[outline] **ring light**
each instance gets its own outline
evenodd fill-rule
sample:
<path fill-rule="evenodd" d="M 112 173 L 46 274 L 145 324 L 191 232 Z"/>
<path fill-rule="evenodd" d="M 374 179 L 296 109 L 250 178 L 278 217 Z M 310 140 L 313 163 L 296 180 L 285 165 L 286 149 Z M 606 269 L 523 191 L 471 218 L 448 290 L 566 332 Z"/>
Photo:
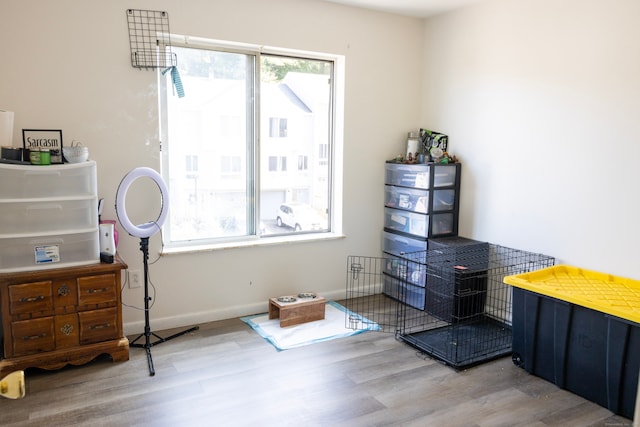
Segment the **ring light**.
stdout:
<path fill-rule="evenodd" d="M 157 232 L 162 226 L 168 213 L 168 190 L 164 181 L 160 175 L 153 169 L 146 167 L 139 167 L 129 172 L 122 180 L 118 188 L 116 196 L 116 213 L 119 221 L 123 228 L 133 237 L 148 238 Z M 142 177 L 147 177 L 153 180 L 159 188 L 161 195 L 161 210 L 158 218 L 154 221 L 138 225 L 134 225 L 130 220 L 126 212 L 126 196 L 130 186 L 135 180 Z"/>

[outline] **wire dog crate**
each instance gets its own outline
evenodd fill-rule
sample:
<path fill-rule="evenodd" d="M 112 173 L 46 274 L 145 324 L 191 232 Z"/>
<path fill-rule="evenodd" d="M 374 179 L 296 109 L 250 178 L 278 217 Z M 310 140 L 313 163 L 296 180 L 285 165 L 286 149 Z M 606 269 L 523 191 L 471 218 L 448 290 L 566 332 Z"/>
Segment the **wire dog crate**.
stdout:
<path fill-rule="evenodd" d="M 512 346 L 511 314 L 512 306 L 512 289 L 502 281 L 505 276 L 532 271 L 554 265 L 555 259 L 548 256 L 457 237 L 431 240 L 428 250 L 396 256 L 385 253 L 381 258 L 348 256 L 347 293 L 345 304 L 348 309 L 378 323 L 380 330 L 395 333 L 398 339 L 455 368 L 463 368 L 510 354 Z"/>

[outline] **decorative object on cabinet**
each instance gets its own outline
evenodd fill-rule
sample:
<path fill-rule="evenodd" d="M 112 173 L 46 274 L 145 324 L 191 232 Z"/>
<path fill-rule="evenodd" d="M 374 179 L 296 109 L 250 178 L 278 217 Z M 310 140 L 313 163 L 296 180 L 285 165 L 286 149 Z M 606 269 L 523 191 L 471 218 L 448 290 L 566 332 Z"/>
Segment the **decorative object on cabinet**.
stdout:
<path fill-rule="evenodd" d="M 132 170 L 123 178 L 117 190 L 116 199 L 116 211 L 118 219 L 122 226 L 131 236 L 140 238 L 140 249 L 143 255 L 145 322 L 144 332 L 132 341 L 130 345 L 137 348 L 145 348 L 150 376 L 154 376 L 155 372 L 151 352 L 152 347 L 198 329 L 198 325 L 165 338 L 159 336 L 151 331 L 150 324 L 150 317 L 149 274 L 148 260 L 149 254 L 149 238 L 160 231 L 168 213 L 168 190 L 163 179 L 155 170 L 145 167 L 140 167 Z M 160 192 L 161 204 L 160 212 L 156 220 L 134 226 L 128 217 L 126 209 L 126 198 L 130 185 L 136 180 L 144 177 L 149 178 L 155 182 Z M 144 343 L 136 343 L 143 337 L 145 338 Z M 152 334 L 157 340 L 152 343 L 151 339 Z"/>
<path fill-rule="evenodd" d="M 419 132 L 423 147 L 423 153 L 431 153 L 432 148 L 438 148 L 442 150 L 442 152 L 448 152 L 448 136 L 442 133 L 437 132 L 427 129 L 421 128 Z"/>
<path fill-rule="evenodd" d="M 50 164 L 63 164 L 62 153 L 63 146 L 62 131 L 60 130 L 42 129 L 23 129 L 23 144 L 24 152 L 30 152 L 45 149 L 50 151 Z"/>
<path fill-rule="evenodd" d="M 96 163 L 92 161 L 76 164 L 53 165 L 42 167 L 8 164 L 0 164 L 0 215 L 3 219 L 0 223 L 0 273 L 66 267 L 91 264 L 99 262 L 99 243 L 97 183 Z"/>
<path fill-rule="evenodd" d="M 115 362 L 129 360 L 129 342 L 123 334 L 121 304 L 121 271 L 128 266 L 119 260 L 112 264 L 99 263 L 90 265 L 44 270 L 35 270 L 0 274 L 0 307 L 2 326 L 0 330 L 3 343 L 0 359 L 0 377 L 8 373 L 32 367 L 47 369 L 58 369 L 68 364 L 77 365 L 86 363 L 103 354 L 109 354 Z"/>

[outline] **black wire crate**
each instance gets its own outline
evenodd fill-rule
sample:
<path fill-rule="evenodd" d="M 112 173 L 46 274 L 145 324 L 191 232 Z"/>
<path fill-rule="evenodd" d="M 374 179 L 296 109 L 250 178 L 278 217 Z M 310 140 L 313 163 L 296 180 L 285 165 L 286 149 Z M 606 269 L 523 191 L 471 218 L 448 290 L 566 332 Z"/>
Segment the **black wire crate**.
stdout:
<path fill-rule="evenodd" d="M 512 304 L 512 289 L 502 281 L 505 276 L 532 271 L 554 265 L 555 259 L 548 256 L 457 237 L 430 240 L 428 250 L 395 256 L 384 254 L 381 258 L 363 257 L 349 257 L 348 266 L 346 307 L 378 323 L 383 331 L 394 332 L 398 339 L 455 368 L 464 368 L 510 354 L 512 342 L 511 318 Z"/>

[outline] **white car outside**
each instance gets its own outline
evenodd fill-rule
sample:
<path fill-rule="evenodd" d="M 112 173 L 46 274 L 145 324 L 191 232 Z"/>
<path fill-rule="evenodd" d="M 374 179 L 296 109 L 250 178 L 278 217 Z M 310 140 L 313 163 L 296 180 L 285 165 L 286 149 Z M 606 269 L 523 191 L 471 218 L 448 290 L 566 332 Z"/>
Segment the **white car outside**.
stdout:
<path fill-rule="evenodd" d="M 292 202 L 281 204 L 277 211 L 276 218 L 276 222 L 279 227 L 287 226 L 292 228 L 296 231 L 310 231 L 326 229 L 326 220 L 315 210 L 308 204 Z"/>

